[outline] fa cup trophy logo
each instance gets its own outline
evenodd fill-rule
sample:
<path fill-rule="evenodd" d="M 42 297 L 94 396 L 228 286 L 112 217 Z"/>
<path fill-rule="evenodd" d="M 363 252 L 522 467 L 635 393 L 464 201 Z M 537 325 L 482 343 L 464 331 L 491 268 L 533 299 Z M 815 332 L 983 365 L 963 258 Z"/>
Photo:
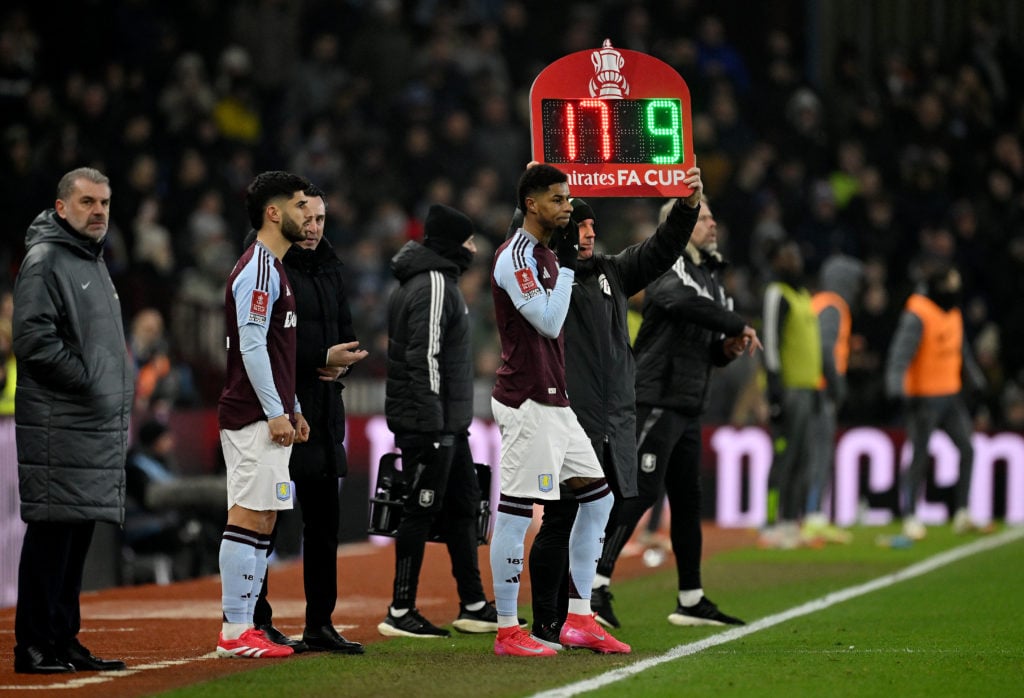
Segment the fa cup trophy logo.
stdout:
<path fill-rule="evenodd" d="M 602 49 L 594 51 L 590 56 L 597 75 L 589 81 L 589 91 L 591 96 L 606 99 L 620 99 L 629 94 L 629 84 L 620 72 L 625 60 L 620 53 L 612 47 L 609 39 L 605 39 L 602 45 Z"/>

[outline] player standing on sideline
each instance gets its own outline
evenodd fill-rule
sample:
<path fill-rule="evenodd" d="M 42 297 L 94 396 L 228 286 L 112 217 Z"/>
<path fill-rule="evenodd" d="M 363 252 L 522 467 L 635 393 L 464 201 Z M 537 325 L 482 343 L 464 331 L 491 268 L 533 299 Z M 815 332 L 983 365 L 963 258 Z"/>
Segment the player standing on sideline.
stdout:
<path fill-rule="evenodd" d="M 643 306 L 643 321 L 634 346 L 636 354 L 636 444 L 639 497 L 616 502 L 595 580 L 592 605 L 601 623 L 619 628 L 608 589 L 616 561 L 646 510 L 666 492 L 671 510 L 670 534 L 677 567 L 677 607 L 667 618 L 674 625 L 709 625 L 742 624 L 739 619 L 723 614 L 703 593 L 700 568 L 702 548 L 700 471 L 702 434 L 700 418 L 707 405 L 712 367 L 726 365 L 748 349 L 752 352 L 761 346 L 755 331 L 731 307 L 717 275 L 724 262 L 717 250 L 716 223 L 707 199 L 703 199 L 687 246 L 672 268 L 646 288 Z M 670 202 L 663 207 L 661 216 L 668 216 L 674 205 Z"/>
<path fill-rule="evenodd" d="M 850 350 L 851 308 L 860 294 L 863 275 L 863 262 L 846 254 L 833 254 L 826 259 L 819 272 L 820 288 L 812 297 L 812 308 L 818 317 L 822 346 L 822 410 L 813 416 L 811 451 L 813 456 L 809 465 L 809 476 L 807 512 L 801 527 L 801 540 L 811 545 L 830 542 L 846 544 L 852 541 L 852 533 L 831 524 L 825 512 L 825 500 L 832 486 L 834 471 L 835 437 L 838 413 L 844 403 L 847 391 L 846 375 Z"/>
<path fill-rule="evenodd" d="M 325 193 L 316 186 L 307 189 L 312 220 L 304 232 L 304 239 L 291 245 L 283 259 L 300 319 L 296 337 L 296 391 L 304 410 L 303 415 L 310 427 L 310 439 L 293 447 L 288 464 L 303 522 L 302 550 L 305 622 L 302 640 L 293 640 L 272 625 L 272 607 L 267 600 L 269 572 L 265 577 L 254 611 L 254 624 L 273 642 L 291 647 L 296 652 L 308 650 L 362 655 L 364 647 L 339 635 L 331 620 L 338 598 L 337 579 L 339 532 L 339 500 L 338 479 L 348 474 L 345 447 L 345 417 L 341 379 L 353 365 L 367 356 L 367 351 L 358 349 L 342 273 L 343 267 L 329 241 L 323 238 L 326 215 Z"/>
<path fill-rule="evenodd" d="M 18 365 L 15 422 L 21 515 L 27 525 L 20 559 L 15 627 L 14 669 L 17 673 L 44 674 L 125 669 L 125 662 L 97 658 L 77 640 L 81 624 L 79 597 L 86 558 L 97 521 L 123 525 L 125 513 L 125 463 L 133 393 L 133 379 L 125 339 L 118 296 L 103 259 L 103 241 L 107 233 L 111 195 L 108 177 L 93 168 L 79 168 L 66 173 L 58 183 L 55 207 L 38 214 L 25 236 L 26 253 L 14 289 L 13 349 Z"/>
<path fill-rule="evenodd" d="M 811 295 L 803 281 L 803 258 L 798 244 L 790 239 L 774 242 L 766 254 L 775 278 L 765 289 L 763 302 L 764 360 L 774 451 L 768 484 L 768 525 L 759 538 L 759 545 L 768 548 L 791 549 L 800 546 L 800 520 L 805 511 L 807 500 L 813 416 L 821 411 L 822 353 L 819 322 L 811 304 Z"/>
<path fill-rule="evenodd" d="M 492 395 L 492 410 L 501 433 L 500 499 L 491 542 L 490 558 L 499 626 L 494 648 L 497 655 L 550 656 L 557 652 L 535 640 L 518 627 L 517 602 L 524 557 L 524 542 L 535 500 L 556 500 L 562 483 L 570 489 L 580 505 L 569 539 L 570 581 L 568 614 L 558 637 L 563 646 L 586 648 L 605 653 L 630 653 L 630 647 L 614 638 L 595 622 L 590 606 L 590 591 L 604 529 L 612 504 L 612 494 L 589 440 L 568 403 L 562 328 L 569 308 L 579 246 L 579 234 L 571 219 L 572 207 L 566 175 L 556 168 L 544 164 L 527 168 L 517 184 L 518 206 L 524 214 L 523 226 L 498 249 L 492 269 L 492 292 L 501 344 L 502 363 Z"/>
<path fill-rule="evenodd" d="M 572 219 L 578 224 L 580 245 L 571 301 L 565 324 L 566 355 L 573 358 L 565 364 L 570 405 L 585 432 L 613 490 L 615 501 L 606 532 L 614 525 L 615 511 L 624 499 L 637 497 L 635 402 L 635 365 L 628 332 L 628 299 L 666 271 L 682 253 L 698 215 L 702 184 L 699 167 L 689 168 L 685 182 L 694 191 L 689 198 L 672 206 L 671 216 L 659 226 L 653 236 L 614 255 L 595 253 L 595 215 L 590 205 L 580 198 L 572 198 Z M 533 593 L 533 637 L 547 646 L 557 650 L 561 623 L 566 616 L 569 536 L 578 506 L 571 494 L 545 503 L 542 523 L 528 556 Z M 596 595 L 591 597 L 592 610 L 598 611 Z"/>
<path fill-rule="evenodd" d="M 293 508 L 293 497 L 288 466 L 292 443 L 307 441 L 310 432 L 296 395 L 296 302 L 281 260 L 293 244 L 305 240 L 305 230 L 312 222 L 308 180 L 289 172 L 273 171 L 260 174 L 249 185 L 245 200 L 250 223 L 257 229 L 256 241 L 245 250 L 228 278 L 225 303 L 228 354 L 226 384 L 219 399 L 218 418 L 227 473 L 228 517 L 219 555 L 222 589 L 223 625 L 217 647 L 218 656 L 256 658 L 289 656 L 293 649 L 269 641 L 264 632 L 253 627 L 254 608 L 267 568 L 267 551 L 278 510 Z"/>
<path fill-rule="evenodd" d="M 955 489 L 955 511 L 952 523 L 954 533 L 961 534 L 980 530 L 969 516 L 968 500 L 974 460 L 971 419 L 963 397 L 963 376 L 968 377 L 972 388 L 983 389 L 985 380 L 965 341 L 963 319 L 959 305 L 962 294 L 962 282 L 958 270 L 942 262 L 927 271 L 922 290 L 908 297 L 890 345 L 885 370 L 886 395 L 903 402 L 908 440 L 913 444 L 911 462 L 903 477 L 899 492 L 900 514 L 903 518 L 903 535 L 912 540 L 922 540 L 926 535 L 926 527 L 915 515 L 917 501 L 925 484 L 930 457 L 928 446 L 931 433 L 940 428 L 948 434 L 959 452 L 959 476 Z"/>
<path fill-rule="evenodd" d="M 431 206 L 425 221 L 423 243 L 408 241 L 391 260 L 391 268 L 400 285 L 390 296 L 388 312 L 388 362 L 385 415 L 402 455 L 403 468 L 413 475 L 395 542 L 395 571 L 392 602 L 385 619 L 376 627 L 383 636 L 424 638 L 447 637 L 449 632 L 432 624 L 416 610 L 416 595 L 426 542 L 436 521 L 443 532 L 460 601 L 460 614 L 453 624 L 459 632 L 496 632 L 497 618 L 494 606 L 486 602 L 478 562 L 477 524 L 481 495 L 468 440 L 469 427 L 473 416 L 473 365 L 471 329 L 467 306 L 457 282 L 469 267 L 476 252 L 473 222 L 454 208 L 436 204 Z"/>

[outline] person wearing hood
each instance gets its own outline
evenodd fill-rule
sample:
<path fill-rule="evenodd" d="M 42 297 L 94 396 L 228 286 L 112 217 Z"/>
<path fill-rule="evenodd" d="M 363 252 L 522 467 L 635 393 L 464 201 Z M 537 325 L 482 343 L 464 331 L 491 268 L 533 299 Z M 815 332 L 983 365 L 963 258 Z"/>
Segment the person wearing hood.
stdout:
<path fill-rule="evenodd" d="M 16 280 L 14 295 L 13 348 L 18 364 L 15 422 L 22 520 L 27 524 L 20 561 L 15 629 L 14 668 L 17 673 L 46 674 L 126 669 L 124 661 L 97 658 L 78 639 L 81 622 L 79 598 L 85 562 L 97 521 L 123 526 L 125 513 L 125 466 L 134 381 L 123 327 L 119 299 L 103 258 L 103 242 L 108 230 L 111 190 L 109 179 L 95 168 L 79 168 L 64 174 L 57 187 L 55 208 L 41 212 L 28 228 L 25 240 L 27 251 Z"/>
<path fill-rule="evenodd" d="M 697 189 L 690 207 L 696 206 L 696 219 L 685 248 L 669 268 L 646 288 L 642 309 L 643 319 L 634 347 L 636 358 L 636 444 L 633 465 L 639 496 L 617 501 L 610 520 L 594 584 L 592 604 L 598 620 L 608 627 L 620 627 L 611 604 L 609 586 L 617 559 L 644 514 L 665 493 L 672 511 L 670 534 L 677 567 L 677 596 L 674 610 L 666 619 L 678 626 L 742 624 L 741 620 L 724 613 L 704 595 L 701 579 L 702 534 L 700 473 L 702 433 L 701 416 L 706 408 L 712 368 L 726 365 L 744 353 L 761 347 L 755 330 L 733 311 L 717 274 L 726 264 L 717 249 L 717 226 L 709 203 Z M 671 216 L 679 203 L 668 202 L 662 209 L 663 221 Z"/>
<path fill-rule="evenodd" d="M 973 466 L 972 423 L 962 393 L 964 373 L 972 387 L 979 389 L 984 386 L 984 376 L 974 360 L 965 341 L 962 315 L 960 310 L 961 280 L 959 271 L 941 262 L 927 273 L 923 289 L 908 298 L 890 345 L 885 371 L 886 394 L 903 402 L 908 436 L 913 448 L 911 463 L 903 476 L 899 493 L 899 506 L 903 521 L 903 535 L 912 540 L 920 540 L 926 536 L 926 527 L 915 515 L 918 498 L 923 497 L 929 456 L 928 444 L 932 433 L 939 427 L 949 435 L 960 454 L 959 478 L 955 490 L 955 509 L 952 526 L 955 533 L 962 534 L 979 529 L 970 517 L 967 506 Z"/>
<path fill-rule="evenodd" d="M 818 318 L 822 347 L 822 365 L 823 373 L 820 387 L 823 391 L 822 410 L 813 416 L 812 432 L 818 436 L 811 442 L 812 457 L 809 468 L 809 481 L 806 514 L 801 529 L 801 538 L 806 543 L 850 543 L 852 534 L 831 524 L 824 510 L 824 498 L 830 489 L 833 478 L 836 420 L 847 393 L 846 375 L 850 350 L 851 309 L 860 293 L 864 272 L 863 263 L 848 255 L 837 253 L 827 258 L 819 272 L 819 290 L 812 296 L 811 305 Z"/>
<path fill-rule="evenodd" d="M 765 290 L 763 302 L 764 362 L 774 453 L 768 481 L 767 526 L 758 540 L 762 547 L 789 549 L 800 545 L 800 521 L 806 510 L 812 417 L 821 411 L 822 356 L 821 335 L 817 316 L 811 306 L 811 295 L 803 280 L 803 258 L 798 243 L 783 238 L 769 248 L 767 255 L 774 277 Z"/>
<path fill-rule="evenodd" d="M 476 251 L 473 223 L 466 215 L 445 205 L 431 205 L 425 223 L 423 244 L 410 240 L 392 257 L 391 268 L 400 285 L 390 296 L 388 312 L 388 347 L 385 416 L 401 454 L 404 472 L 414 473 L 396 536 L 393 598 L 385 618 L 377 627 L 380 634 L 390 637 L 436 638 L 449 636 L 449 631 L 430 623 L 416 608 L 418 582 L 427 540 L 433 528 L 441 532 L 447 545 L 461 606 L 453 626 L 463 633 L 497 632 L 496 608 L 486 600 L 479 571 L 477 547 L 477 519 L 481 495 L 467 433 L 473 416 L 473 364 L 470 323 L 466 302 L 458 286 L 459 277 L 469 268 Z"/>
<path fill-rule="evenodd" d="M 343 273 L 343 266 L 329 241 L 323 237 L 326 217 L 325 193 L 314 185 L 304 192 L 310 199 L 313 220 L 304 230 L 304 239 L 293 243 L 282 259 L 293 292 L 299 321 L 296 332 L 296 392 L 310 430 L 308 441 L 294 445 L 288 463 L 303 524 L 302 553 L 304 595 L 306 600 L 305 625 L 301 641 L 289 637 L 273 626 L 273 610 L 267 599 L 270 574 L 266 574 L 255 606 L 253 622 L 272 642 L 292 647 L 293 651 L 326 651 L 343 654 L 363 654 L 363 645 L 348 640 L 337 632 L 331 619 L 337 603 L 337 550 L 339 542 L 339 479 L 347 476 L 348 464 L 345 449 L 345 412 L 342 378 L 369 353 L 358 348 Z"/>
<path fill-rule="evenodd" d="M 635 365 L 628 326 L 628 299 L 666 271 L 681 254 L 699 216 L 702 186 L 699 167 L 687 172 L 694 194 L 688 199 L 670 203 L 671 216 L 663 220 L 653 236 L 614 255 L 601 253 L 596 248 L 596 215 L 592 206 L 578 196 L 571 199 L 573 220 L 579 228 L 579 250 L 571 299 L 565 325 L 566 377 L 570 406 L 587 435 L 612 489 L 615 501 L 605 535 L 612 531 L 617 508 L 625 498 L 637 497 Z M 545 501 L 542 523 L 528 555 L 532 586 L 533 638 L 553 649 L 560 649 L 560 628 L 568 612 L 569 537 L 579 505 L 568 490 L 558 500 Z M 592 583 L 591 609 L 599 612 L 604 599 Z M 517 212 L 509 232 L 513 233 L 521 226 L 521 212 Z"/>

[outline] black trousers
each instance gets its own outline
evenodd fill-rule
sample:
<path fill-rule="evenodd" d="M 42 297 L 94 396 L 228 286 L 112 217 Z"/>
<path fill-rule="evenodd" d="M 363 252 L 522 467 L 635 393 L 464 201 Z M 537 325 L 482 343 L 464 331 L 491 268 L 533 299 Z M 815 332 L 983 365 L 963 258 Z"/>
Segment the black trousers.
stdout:
<path fill-rule="evenodd" d="M 675 411 L 640 405 L 638 409 L 638 497 L 617 501 L 610 516 L 603 551 L 597 567 L 597 573 L 610 577 L 618 558 L 644 513 L 652 506 L 664 488 L 671 511 L 670 535 L 677 567 L 678 589 L 685 590 L 701 588 L 700 563 L 702 552 L 700 463 L 701 459 L 701 425 L 699 419 L 685 416 Z"/>
<path fill-rule="evenodd" d="M 30 647 L 53 651 L 63 651 L 78 634 L 81 624 L 79 599 L 85 562 L 95 527 L 95 521 L 73 523 L 28 522 L 21 554 L 18 578 L 18 593 L 15 622 L 16 651 Z"/>
<path fill-rule="evenodd" d="M 337 478 L 303 478 L 295 480 L 295 492 L 303 524 L 302 562 L 303 566 L 303 581 L 306 604 L 305 624 L 307 628 L 315 629 L 332 624 L 332 616 L 337 602 L 337 552 L 339 541 L 339 491 Z M 269 574 L 268 570 L 254 612 L 254 624 L 261 625 L 272 624 L 272 608 L 267 598 Z M 273 538 L 268 554 L 273 550 Z"/>
<path fill-rule="evenodd" d="M 562 488 L 561 499 L 544 501 L 542 522 L 530 549 L 528 561 L 532 594 L 533 628 L 565 620 L 568 610 L 569 588 L 569 538 L 579 505 L 572 493 L 566 488 Z M 606 540 L 611 528 L 615 509 L 622 499 L 611 451 L 606 444 L 603 461 L 606 478 L 613 492 L 615 503 L 605 531 Z"/>
<path fill-rule="evenodd" d="M 415 608 L 419 577 L 427 541 L 434 526 L 443 535 L 451 561 L 451 568 L 460 601 L 465 605 L 486 600 L 479 572 L 477 536 L 477 518 L 481 495 L 467 435 L 455 436 L 450 447 L 443 444 L 429 463 L 416 463 L 420 453 L 403 451 L 402 468 L 415 467 L 416 473 L 396 536 L 396 569 L 393 593 L 394 608 Z"/>

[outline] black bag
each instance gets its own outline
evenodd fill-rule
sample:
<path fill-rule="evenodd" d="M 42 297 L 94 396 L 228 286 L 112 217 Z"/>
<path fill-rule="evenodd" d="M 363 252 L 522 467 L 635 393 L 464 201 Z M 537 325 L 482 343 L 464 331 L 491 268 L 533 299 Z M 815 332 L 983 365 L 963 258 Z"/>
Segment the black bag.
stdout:
<path fill-rule="evenodd" d="M 400 453 L 386 453 L 380 458 L 374 494 L 369 500 L 369 534 L 390 537 L 396 537 L 410 489 L 409 474 L 396 468 L 396 461 L 402 460 Z M 477 518 L 477 545 L 487 545 L 491 519 L 490 498 L 491 468 L 488 464 L 474 463 L 481 496 Z M 438 516 L 428 538 L 429 542 L 445 542 Z"/>

